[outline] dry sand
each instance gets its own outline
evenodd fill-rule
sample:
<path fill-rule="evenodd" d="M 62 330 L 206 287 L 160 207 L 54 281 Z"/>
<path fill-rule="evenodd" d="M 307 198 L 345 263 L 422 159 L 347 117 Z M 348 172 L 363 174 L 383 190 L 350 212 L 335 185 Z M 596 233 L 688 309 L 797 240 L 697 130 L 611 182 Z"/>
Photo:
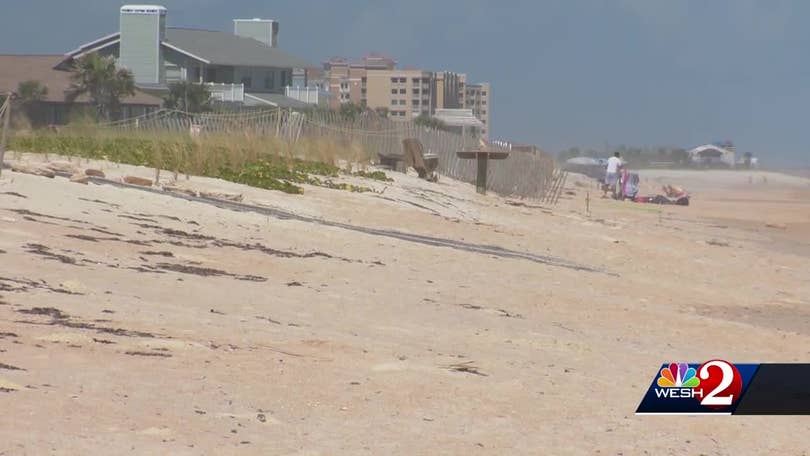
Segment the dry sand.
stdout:
<path fill-rule="evenodd" d="M 223 209 L 157 194 L 103 185 L 84 185 L 4 171 L 0 183 L 0 434 L 0 455 L 33 454 L 624 454 L 808 454 L 809 417 L 636 417 L 635 409 L 661 363 L 672 361 L 700 362 L 718 357 L 735 362 L 810 362 L 810 181 L 776 174 L 726 172 L 643 172 L 643 187 L 649 192 L 663 183 L 682 183 L 694 194 L 691 207 L 661 207 L 599 199 L 590 181 L 573 178 L 556 208 L 474 194 L 474 187 L 445 179 L 434 185 L 400 174 L 392 185 L 357 179 L 381 193 L 359 194 L 307 187 L 305 196 L 293 196 L 195 177 L 183 185 L 243 192 L 246 201 L 346 225 L 341 227 Z M 128 174 L 153 177 L 150 170 L 94 162 L 112 177 Z M 439 241 L 371 232 L 368 228 L 431 236 Z M 533 254 L 522 259 L 483 245 Z M 590 214 L 585 213 L 585 193 L 591 193 Z"/>

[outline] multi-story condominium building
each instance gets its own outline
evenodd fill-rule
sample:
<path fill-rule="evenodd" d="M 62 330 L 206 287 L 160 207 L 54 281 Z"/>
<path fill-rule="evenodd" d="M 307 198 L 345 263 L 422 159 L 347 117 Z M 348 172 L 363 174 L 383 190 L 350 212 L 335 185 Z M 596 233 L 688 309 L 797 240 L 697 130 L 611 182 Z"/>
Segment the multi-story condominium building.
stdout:
<path fill-rule="evenodd" d="M 484 138 L 488 138 L 488 133 L 490 130 L 490 96 L 491 98 L 490 83 L 465 84 L 464 93 L 464 104 L 465 108 L 472 109 L 473 115 L 479 119 L 485 126 L 481 133 Z"/>
<path fill-rule="evenodd" d="M 366 97 L 365 102 L 367 107 L 378 110 L 387 110 L 390 117 L 397 119 L 409 119 L 417 117 L 423 113 L 430 115 L 433 111 L 435 82 L 433 73 L 416 69 L 410 70 L 371 70 L 367 71 Z"/>
<path fill-rule="evenodd" d="M 363 105 L 380 110 L 387 110 L 393 118 L 406 119 L 425 113 L 432 114 L 436 109 L 449 108 L 463 108 L 463 102 L 459 99 L 460 85 L 466 76 L 448 71 L 432 72 L 416 69 L 396 69 L 396 62 L 389 58 L 372 53 L 358 61 L 350 61 L 344 58 L 334 58 L 324 63 L 324 73 L 320 84 L 333 95 L 330 105 L 334 108 L 347 103 Z"/>
<path fill-rule="evenodd" d="M 467 84 L 467 75 L 448 71 L 432 72 L 419 69 L 397 69 L 395 60 L 372 53 L 358 61 L 350 61 L 344 58 L 334 58 L 324 63 L 324 72 L 320 78 L 310 80 L 331 93 L 330 106 L 336 108 L 343 104 L 352 103 L 387 112 L 392 118 L 404 120 L 411 119 L 423 114 L 434 115 L 439 109 L 471 109 L 474 115 L 486 125 L 483 134 L 485 138 L 489 122 L 489 83 Z"/>
<path fill-rule="evenodd" d="M 396 61 L 380 55 L 371 54 L 358 61 L 352 62 L 344 58 L 333 58 L 324 63 L 323 86 L 333 95 L 329 105 L 335 108 L 346 103 L 352 103 L 360 105 L 367 105 L 367 71 L 387 71 L 395 69 Z"/>
<path fill-rule="evenodd" d="M 447 71 L 435 72 L 435 100 L 434 109 L 456 109 L 464 107 L 462 93 L 462 85 L 466 80 L 466 74 L 459 74 Z"/>

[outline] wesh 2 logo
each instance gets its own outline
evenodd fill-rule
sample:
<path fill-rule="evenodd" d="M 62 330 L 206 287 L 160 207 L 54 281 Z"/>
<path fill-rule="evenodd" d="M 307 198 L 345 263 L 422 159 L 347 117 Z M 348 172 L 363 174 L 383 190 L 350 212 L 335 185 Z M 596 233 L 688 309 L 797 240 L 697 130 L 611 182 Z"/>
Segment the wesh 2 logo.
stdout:
<path fill-rule="evenodd" d="M 743 386 L 742 376 L 734 365 L 724 360 L 716 359 L 701 364 L 671 363 L 662 367 L 639 408 L 638 413 L 695 413 L 727 410 L 739 400 Z"/>

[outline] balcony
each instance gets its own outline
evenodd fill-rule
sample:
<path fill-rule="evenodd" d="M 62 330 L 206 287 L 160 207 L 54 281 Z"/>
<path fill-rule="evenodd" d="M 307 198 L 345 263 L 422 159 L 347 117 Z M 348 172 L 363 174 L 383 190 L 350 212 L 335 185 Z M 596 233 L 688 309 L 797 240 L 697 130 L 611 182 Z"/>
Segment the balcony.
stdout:
<path fill-rule="evenodd" d="M 304 103 L 318 105 L 325 104 L 330 93 L 316 87 L 288 87 L 285 88 L 285 96 L 295 99 Z M 340 90 L 340 98 L 341 102 L 348 102 L 350 99 L 350 94 L 346 91 Z"/>
<path fill-rule="evenodd" d="M 244 84 L 214 83 L 204 83 L 209 92 L 212 100 L 222 102 L 244 102 Z"/>

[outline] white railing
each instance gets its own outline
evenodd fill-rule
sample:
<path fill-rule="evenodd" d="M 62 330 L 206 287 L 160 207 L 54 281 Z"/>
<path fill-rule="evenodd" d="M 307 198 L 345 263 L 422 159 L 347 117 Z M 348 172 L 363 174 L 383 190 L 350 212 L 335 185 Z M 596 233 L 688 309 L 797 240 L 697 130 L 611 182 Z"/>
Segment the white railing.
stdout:
<path fill-rule="evenodd" d="M 211 95 L 212 100 L 224 102 L 244 102 L 244 84 L 214 83 L 205 83 L 205 85 L 208 89 Z"/>
<path fill-rule="evenodd" d="M 289 87 L 285 87 L 285 94 L 287 97 L 295 99 L 304 103 L 317 105 L 326 103 L 327 92 L 316 87 Z"/>

